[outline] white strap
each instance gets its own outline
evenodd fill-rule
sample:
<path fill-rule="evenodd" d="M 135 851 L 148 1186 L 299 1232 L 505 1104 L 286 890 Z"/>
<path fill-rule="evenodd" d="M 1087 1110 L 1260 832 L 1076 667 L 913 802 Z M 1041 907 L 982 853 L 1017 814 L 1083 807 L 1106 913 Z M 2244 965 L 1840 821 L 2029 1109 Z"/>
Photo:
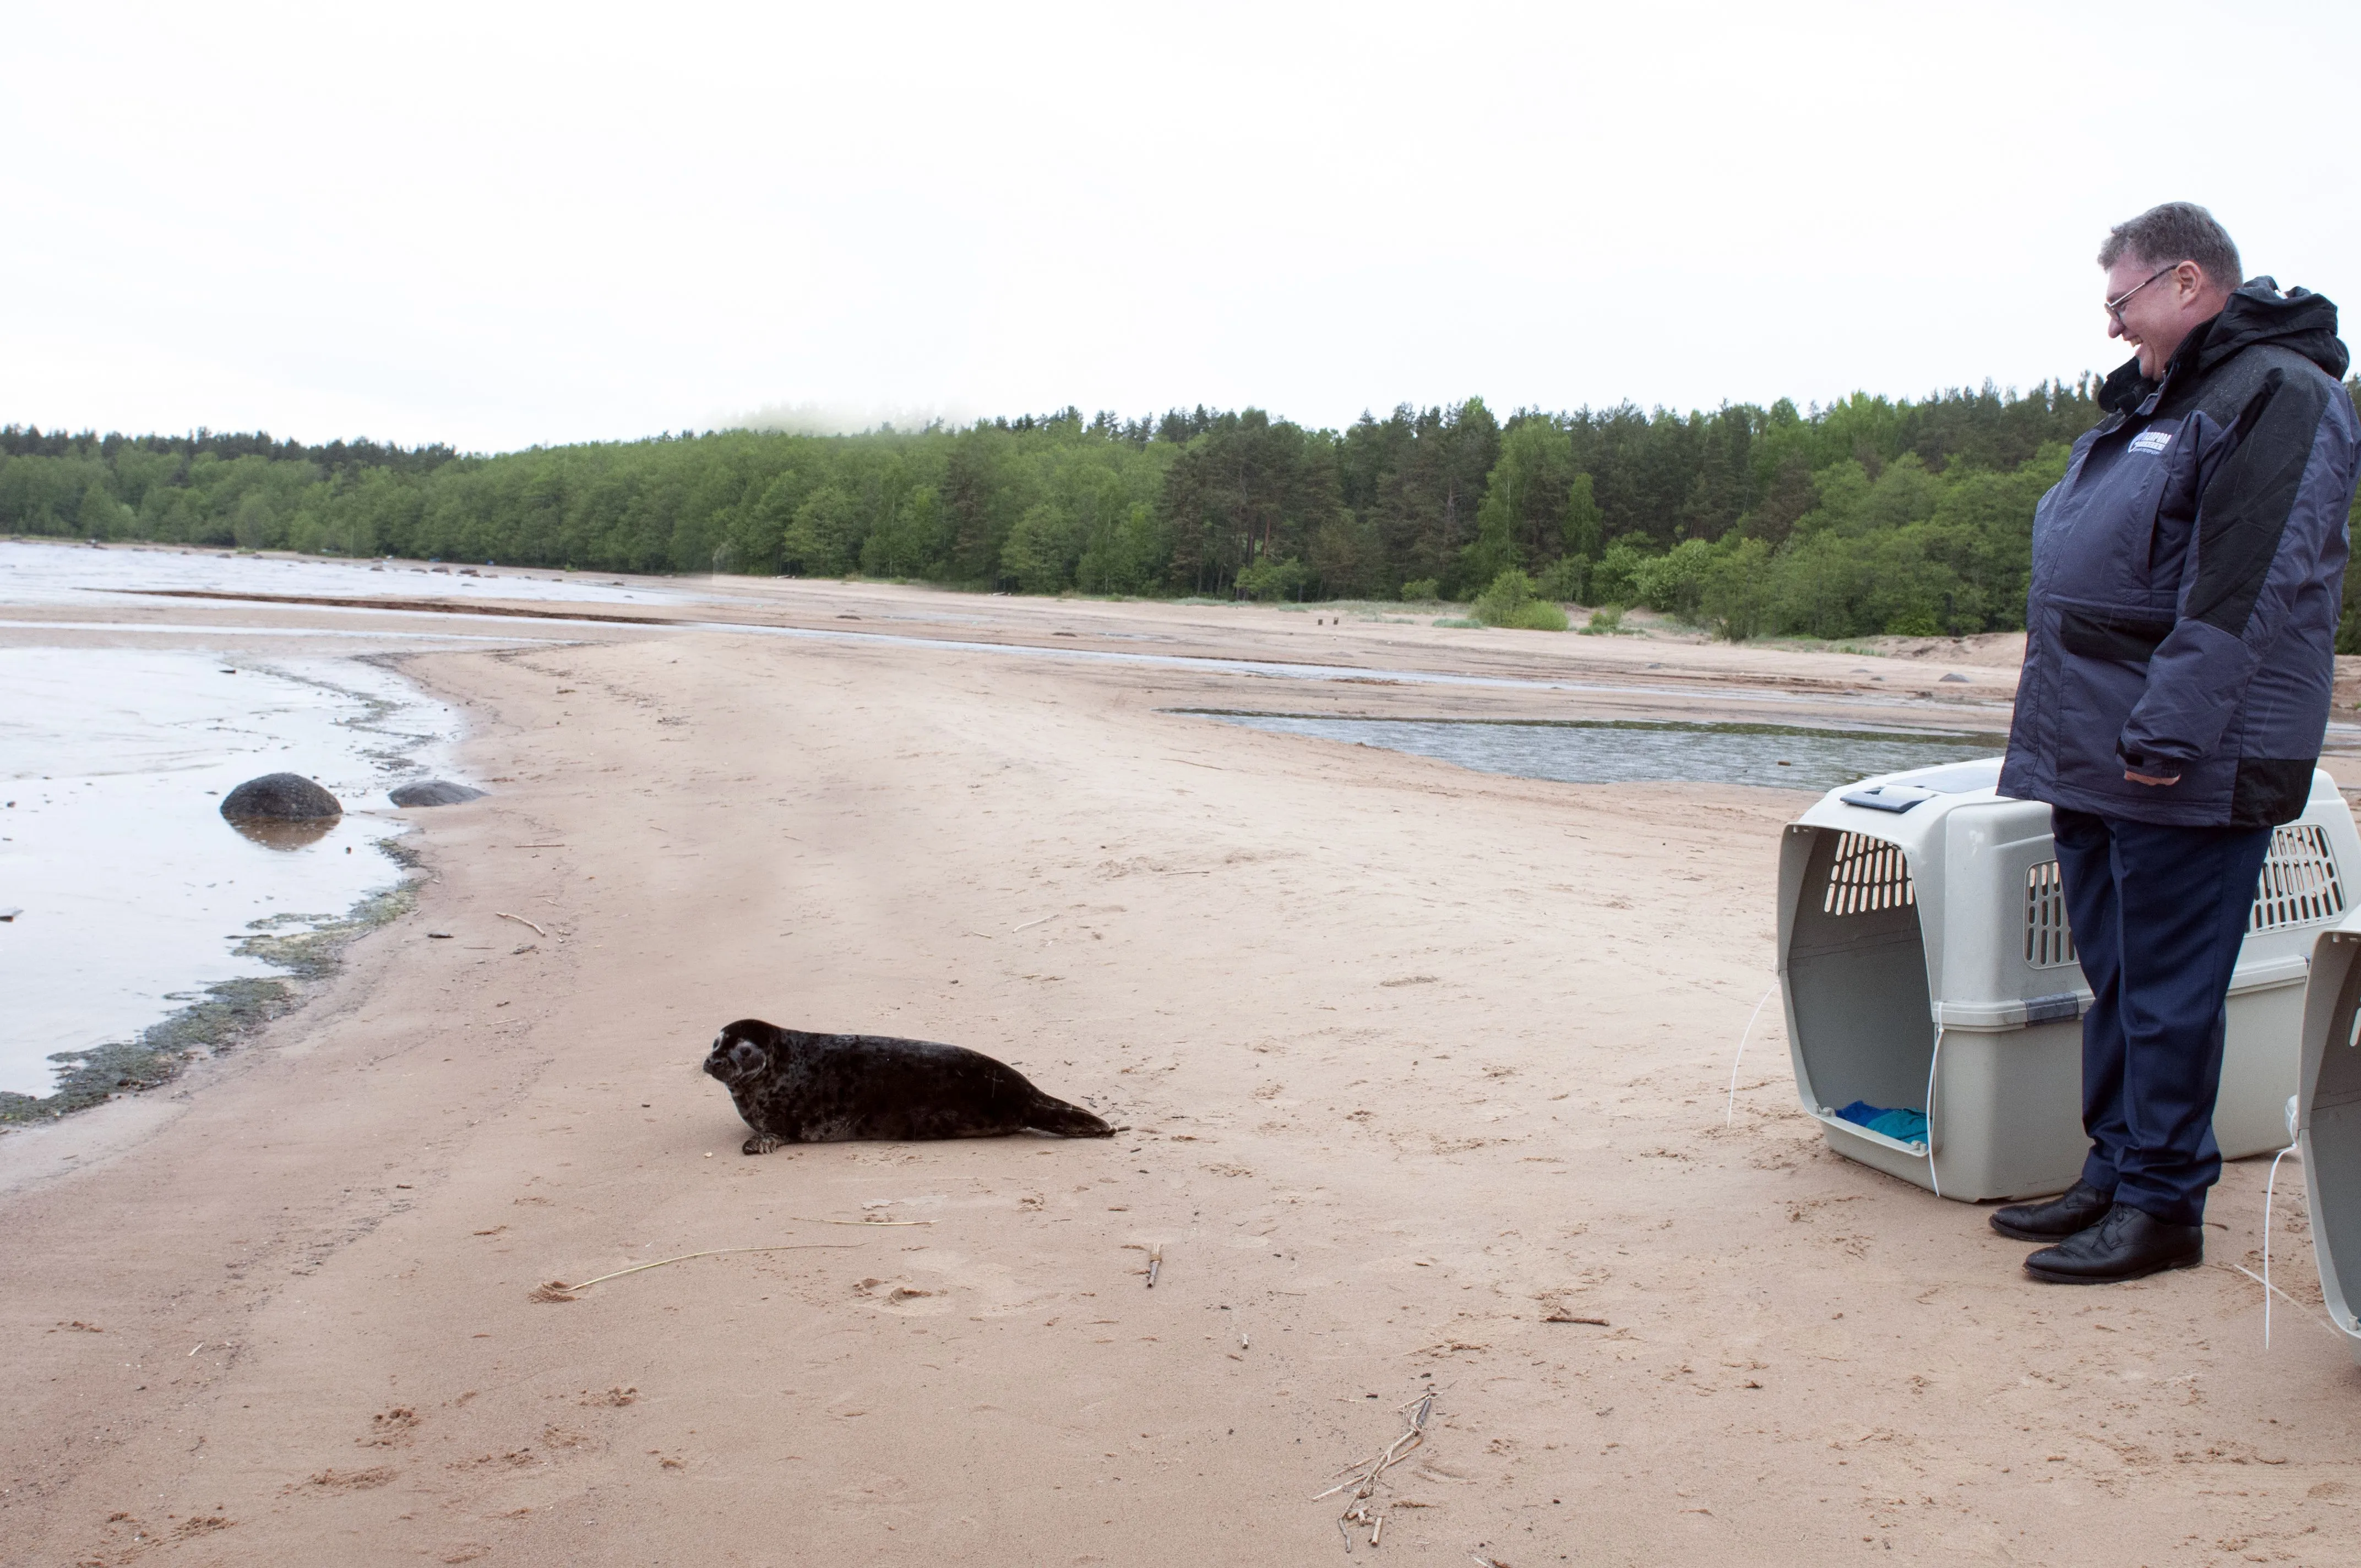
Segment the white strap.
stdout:
<path fill-rule="evenodd" d="M 1775 979 L 1757 1003 L 1740 1038 L 1730 1077 L 1725 1120 L 1726 1128 L 1731 1125 L 1734 1115 L 1734 1097 L 1744 1049 L 1752 1028 L 1761 1012 L 1779 985 Z"/>

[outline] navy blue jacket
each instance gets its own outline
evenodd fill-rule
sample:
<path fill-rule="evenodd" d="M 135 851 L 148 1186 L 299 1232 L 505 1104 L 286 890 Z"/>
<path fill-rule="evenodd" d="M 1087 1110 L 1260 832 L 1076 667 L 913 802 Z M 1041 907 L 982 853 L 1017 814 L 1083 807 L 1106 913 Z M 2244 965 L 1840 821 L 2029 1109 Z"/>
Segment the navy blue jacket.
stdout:
<path fill-rule="evenodd" d="M 2328 717 L 2351 506 L 2361 460 L 2361 422 L 2340 379 L 2350 362 L 2328 300 L 2260 277 L 2238 290 L 2220 314 L 2191 332 L 2157 383 L 2140 377 L 2136 359 L 2109 377 L 2099 398 L 2107 417 L 2075 444 L 2064 478 L 2041 499 L 2035 519 L 2026 648 L 2000 793 L 2107 817 L 2169 825 L 2259 828 L 2290 820 L 2303 810 Z M 2156 787 L 2125 781 L 2125 770 L 2180 781 Z"/>

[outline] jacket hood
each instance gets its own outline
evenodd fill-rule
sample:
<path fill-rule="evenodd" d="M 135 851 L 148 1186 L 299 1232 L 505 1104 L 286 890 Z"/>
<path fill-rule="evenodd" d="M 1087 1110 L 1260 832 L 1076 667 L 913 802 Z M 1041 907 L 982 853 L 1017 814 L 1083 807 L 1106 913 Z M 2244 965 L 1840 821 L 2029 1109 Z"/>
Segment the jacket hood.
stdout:
<path fill-rule="evenodd" d="M 2299 287 L 2281 294 L 2274 279 L 2265 274 L 2249 280 L 2233 293 L 2221 313 L 2192 330 L 2168 364 L 2166 377 L 2204 375 L 2246 348 L 2269 343 L 2304 356 L 2333 378 L 2342 381 L 2350 365 L 2350 354 L 2337 335 L 2337 308 L 2327 298 Z M 2140 375 L 2136 356 L 2108 375 L 2100 391 L 2101 407 L 2110 411 L 2129 411 L 2160 386 Z"/>
<path fill-rule="evenodd" d="M 2194 368 L 2201 375 L 2251 345 L 2272 342 L 2306 356 L 2332 378 L 2342 380 L 2350 364 L 2350 354 L 2337 335 L 2337 308 L 2326 298 L 2299 287 L 2281 295 L 2273 278 L 2261 275 L 2238 289 L 2211 325 Z"/>

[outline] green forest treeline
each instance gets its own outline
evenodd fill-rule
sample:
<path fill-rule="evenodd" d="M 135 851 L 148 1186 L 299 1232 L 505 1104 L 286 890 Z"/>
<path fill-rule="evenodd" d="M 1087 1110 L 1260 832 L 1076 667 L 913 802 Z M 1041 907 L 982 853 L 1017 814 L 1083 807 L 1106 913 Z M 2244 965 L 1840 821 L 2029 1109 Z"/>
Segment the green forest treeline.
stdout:
<path fill-rule="evenodd" d="M 1680 414 L 1633 408 L 1497 416 L 1481 401 L 1364 418 L 1343 432 L 1307 429 L 1252 409 L 1132 421 L 1064 413 L 833 437 L 739 430 L 481 455 L 357 442 L 311 447 L 258 435 L 103 436 L 0 428 L 0 532 L 639 572 L 851 575 L 1023 591 L 1297 598 L 1456 598 L 1515 609 L 1521 600 L 1650 606 L 1735 638 L 1961 633 L 2021 626 L 2033 509 L 2097 413 L 2089 379 L 2026 392 L 1953 391 L 1914 402 L 1865 396 L 1803 413 L 1789 402 Z M 2345 643 L 2361 641 L 2361 618 L 2347 614 Z"/>

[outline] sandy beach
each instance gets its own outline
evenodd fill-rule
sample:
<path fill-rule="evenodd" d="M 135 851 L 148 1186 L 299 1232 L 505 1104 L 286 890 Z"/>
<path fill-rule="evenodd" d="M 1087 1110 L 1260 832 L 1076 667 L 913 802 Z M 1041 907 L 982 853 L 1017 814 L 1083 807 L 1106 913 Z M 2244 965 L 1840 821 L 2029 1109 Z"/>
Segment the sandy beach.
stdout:
<path fill-rule="evenodd" d="M 2101 1290 L 2036 1285 L 1981 1211 L 1833 1157 L 1796 1102 L 1775 1000 L 1754 1028 L 1724 1126 L 1733 1047 L 1773 977 L 1776 837 L 1808 795 L 1714 784 L 1565 785 L 1219 724 L 1173 708 L 1496 718 L 1675 717 L 2005 730 L 2016 655 L 2007 638 L 1845 653 L 1471 630 L 1294 609 L 990 598 L 868 585 L 741 581 L 620 620 L 548 620 L 567 606 L 470 603 L 464 630 L 515 641 L 393 650 L 406 676 L 467 716 L 463 758 L 487 799 L 412 815 L 425 880 L 413 914 L 362 939 L 302 1009 L 170 1088 L 0 1140 L 0 1313 L 16 1353 L 0 1432 L 0 1560 L 10 1563 L 1292 1564 L 1368 1556 L 1437 1564 L 2344 1563 L 2361 1527 L 2361 1376 L 2320 1313 L 2298 1166 L 2281 1167 L 2270 1259 L 2282 1301 L 2265 1351 L 2259 1287 L 2266 1160 L 2230 1167 L 2210 1209 L 2206 1267 Z M 741 1157 L 742 1123 L 697 1064 L 720 1024 L 741 1016 L 972 1046 L 1128 1129 L 1115 1140 L 831 1145 Z M 431 610 L 186 598 L 16 612 L 0 636 L 68 647 L 236 632 L 412 634 Z M 1431 1394 L 1423 1442 L 1385 1476 L 1380 1541 L 1322 1492 L 1392 1443 Z M 533 1291 L 693 1252 L 763 1247 L 629 1274 L 550 1301 Z M 1291 678 L 1283 666 L 1353 666 L 1362 678 Z"/>

